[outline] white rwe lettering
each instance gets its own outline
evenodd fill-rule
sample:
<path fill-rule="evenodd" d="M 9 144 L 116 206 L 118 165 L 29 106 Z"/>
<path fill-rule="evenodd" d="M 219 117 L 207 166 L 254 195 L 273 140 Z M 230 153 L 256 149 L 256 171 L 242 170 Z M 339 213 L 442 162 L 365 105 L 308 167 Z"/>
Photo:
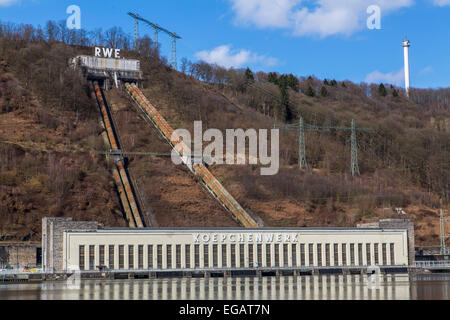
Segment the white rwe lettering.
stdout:
<path fill-rule="evenodd" d="M 104 57 L 109 58 L 111 58 L 113 51 L 113 49 L 111 48 L 103 48 L 103 53 Z"/>
<path fill-rule="evenodd" d="M 100 57 L 101 55 L 101 48 L 97 47 L 95 47 L 95 55 L 96 57 Z"/>

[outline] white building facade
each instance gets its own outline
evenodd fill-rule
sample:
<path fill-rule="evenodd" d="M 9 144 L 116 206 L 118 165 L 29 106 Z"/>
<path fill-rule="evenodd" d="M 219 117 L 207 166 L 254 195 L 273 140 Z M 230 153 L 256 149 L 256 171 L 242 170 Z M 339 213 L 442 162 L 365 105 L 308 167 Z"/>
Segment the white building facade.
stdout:
<path fill-rule="evenodd" d="M 90 230 L 64 230 L 62 240 L 62 264 L 63 270 L 78 268 L 85 271 L 102 269 L 117 270 L 175 270 L 198 269 L 240 269 L 260 267 L 265 268 L 304 268 L 368 266 L 408 266 L 408 237 L 406 229 L 323 228 L 268 229 L 106 229 Z"/>

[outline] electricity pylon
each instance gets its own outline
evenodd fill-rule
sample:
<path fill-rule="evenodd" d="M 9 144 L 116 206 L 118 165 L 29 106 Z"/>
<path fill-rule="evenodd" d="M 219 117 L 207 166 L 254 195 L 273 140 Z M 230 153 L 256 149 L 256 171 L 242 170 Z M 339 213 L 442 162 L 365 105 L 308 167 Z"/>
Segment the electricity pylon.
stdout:
<path fill-rule="evenodd" d="M 172 68 L 176 70 L 177 68 L 176 40 L 182 38 L 175 33 L 171 32 L 164 28 L 145 19 L 134 13 L 128 12 L 127 14 L 137 21 L 141 21 L 153 28 L 154 32 L 154 39 L 153 39 L 156 45 L 156 48 L 158 48 L 158 33 L 159 31 L 163 32 L 167 34 L 171 37 L 172 42 L 171 57 L 171 62 Z M 135 32 L 135 44 L 137 40 L 140 34 L 136 33 Z"/>
<path fill-rule="evenodd" d="M 282 130 L 295 131 L 299 131 L 299 168 L 304 169 L 308 168 L 306 157 L 305 136 L 304 132 L 329 132 L 332 130 L 340 130 L 351 131 L 351 170 L 352 176 L 356 176 L 360 175 L 359 167 L 358 162 L 358 155 L 357 140 L 356 131 L 371 131 L 371 128 L 357 128 L 356 125 L 355 120 L 352 120 L 352 126 L 350 127 L 324 126 L 320 126 L 305 124 L 303 118 L 300 118 L 299 124 L 293 124 L 287 125 L 275 126 L 273 127 Z"/>

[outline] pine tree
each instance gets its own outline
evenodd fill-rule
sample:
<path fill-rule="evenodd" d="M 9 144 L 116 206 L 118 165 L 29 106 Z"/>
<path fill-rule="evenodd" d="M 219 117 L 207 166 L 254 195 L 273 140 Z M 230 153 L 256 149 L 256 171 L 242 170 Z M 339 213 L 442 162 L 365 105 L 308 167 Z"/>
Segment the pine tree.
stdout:
<path fill-rule="evenodd" d="M 290 121 L 292 118 L 292 114 L 289 105 L 289 94 L 286 85 L 281 85 L 280 88 L 281 99 L 280 100 L 280 120 L 285 121 Z"/>
<path fill-rule="evenodd" d="M 385 86 L 381 83 L 379 86 L 378 91 L 379 95 L 384 97 L 388 94 L 387 93 Z"/>
<path fill-rule="evenodd" d="M 398 97 L 399 96 L 398 91 L 394 88 L 392 93 L 393 97 Z"/>
<path fill-rule="evenodd" d="M 320 94 L 322 97 L 326 97 L 328 96 L 328 92 L 325 86 L 322 86 L 320 90 Z"/>
<path fill-rule="evenodd" d="M 312 85 L 308 85 L 308 87 L 305 93 L 307 96 L 314 97 L 315 95 L 315 93 L 312 87 L 310 86 Z"/>
<path fill-rule="evenodd" d="M 268 75 L 268 82 L 275 84 L 279 85 L 278 84 L 278 75 L 274 72 L 270 72 Z"/>
<path fill-rule="evenodd" d="M 342 82 L 342 87 L 346 88 L 347 87 L 345 83 L 346 82 Z"/>
<path fill-rule="evenodd" d="M 246 80 L 250 82 L 254 82 L 254 76 L 252 71 L 248 68 L 247 68 L 245 72 L 245 76 Z"/>
<path fill-rule="evenodd" d="M 328 85 L 330 85 L 327 79 L 324 80 L 324 85 L 330 86 Z"/>
<path fill-rule="evenodd" d="M 333 79 L 331 82 L 331 86 L 337 86 L 337 81 Z"/>

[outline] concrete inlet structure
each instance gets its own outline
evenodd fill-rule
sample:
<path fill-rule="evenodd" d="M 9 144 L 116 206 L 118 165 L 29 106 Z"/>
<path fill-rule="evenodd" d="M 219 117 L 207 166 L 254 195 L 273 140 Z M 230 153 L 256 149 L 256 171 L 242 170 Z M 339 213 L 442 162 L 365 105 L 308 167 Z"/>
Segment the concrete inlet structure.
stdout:
<path fill-rule="evenodd" d="M 262 268 L 274 270 L 304 268 L 338 268 L 380 266 L 387 267 L 407 267 L 409 258 L 408 241 L 408 231 L 403 229 L 357 228 L 267 228 L 253 229 L 249 228 L 195 229 L 105 229 L 95 228 L 94 223 L 88 225 L 84 222 L 65 221 L 61 219 L 46 218 L 44 254 L 47 269 L 51 264 L 55 271 L 81 270 L 88 271 L 109 270 L 113 271 L 142 270 L 162 271 L 209 270 L 252 270 Z"/>
<path fill-rule="evenodd" d="M 70 65 L 75 69 L 80 69 L 88 80 L 97 81 L 102 84 L 103 89 L 107 90 L 114 84 L 117 88 L 124 82 L 136 83 L 138 86 L 142 79 L 142 72 L 140 69 L 140 60 L 107 58 L 91 56 L 80 55 L 70 60 Z"/>

